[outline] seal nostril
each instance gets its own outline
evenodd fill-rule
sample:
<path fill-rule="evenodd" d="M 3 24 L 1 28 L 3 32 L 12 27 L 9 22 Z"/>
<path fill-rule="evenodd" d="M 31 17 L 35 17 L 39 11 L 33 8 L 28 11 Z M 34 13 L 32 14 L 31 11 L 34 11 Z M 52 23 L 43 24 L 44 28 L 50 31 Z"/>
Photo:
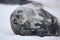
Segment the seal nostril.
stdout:
<path fill-rule="evenodd" d="M 15 17 L 19 19 L 20 16 L 19 15 L 15 15 L 17 16 Z"/>

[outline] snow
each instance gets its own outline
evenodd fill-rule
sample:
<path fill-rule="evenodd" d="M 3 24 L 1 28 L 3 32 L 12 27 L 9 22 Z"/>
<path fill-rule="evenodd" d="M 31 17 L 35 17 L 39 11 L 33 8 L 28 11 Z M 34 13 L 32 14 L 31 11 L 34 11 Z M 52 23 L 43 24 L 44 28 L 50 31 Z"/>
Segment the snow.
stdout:
<path fill-rule="evenodd" d="M 60 37 L 44 37 L 32 36 L 25 36 L 13 35 L 7 35 L 1 34 L 0 37 L 1 35 L 0 40 L 59 40 Z"/>
<path fill-rule="evenodd" d="M 50 36 L 43 37 L 37 36 L 27 36 L 15 35 L 11 29 L 10 22 L 10 16 L 13 11 L 18 7 L 20 6 L 18 5 L 10 5 L 0 4 L 0 40 L 60 40 L 60 37 L 56 37 L 52 36 L 48 37 Z M 55 16 L 60 20 L 60 6 L 55 6 L 55 3 L 54 6 L 52 6 L 48 5 L 44 6 L 44 9 L 51 13 L 51 14 Z M 46 2 L 46 1 L 45 0 L 45 2 Z M 43 2 L 43 4 L 44 4 L 44 3 Z"/>

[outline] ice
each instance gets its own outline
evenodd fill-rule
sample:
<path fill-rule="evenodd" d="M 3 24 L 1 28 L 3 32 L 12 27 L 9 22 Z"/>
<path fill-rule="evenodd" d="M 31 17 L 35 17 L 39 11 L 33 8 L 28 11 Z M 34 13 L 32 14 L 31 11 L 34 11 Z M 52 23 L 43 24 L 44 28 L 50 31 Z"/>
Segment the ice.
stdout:
<path fill-rule="evenodd" d="M 54 36 L 48 37 L 49 36 L 45 37 L 33 36 L 25 36 L 13 35 L 8 35 L 1 33 L 0 34 L 0 40 L 59 40 L 60 38 L 60 37 L 52 37 Z"/>

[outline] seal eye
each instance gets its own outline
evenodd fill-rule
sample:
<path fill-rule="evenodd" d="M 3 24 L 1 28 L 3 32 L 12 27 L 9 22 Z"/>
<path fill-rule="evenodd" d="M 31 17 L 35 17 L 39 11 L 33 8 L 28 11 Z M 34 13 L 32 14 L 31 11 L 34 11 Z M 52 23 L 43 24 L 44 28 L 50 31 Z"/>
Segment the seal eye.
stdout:
<path fill-rule="evenodd" d="M 13 22 L 14 24 L 18 24 L 16 19 L 14 19 Z"/>
<path fill-rule="evenodd" d="M 18 10 L 20 11 L 17 11 L 17 13 L 22 13 L 22 10 Z"/>

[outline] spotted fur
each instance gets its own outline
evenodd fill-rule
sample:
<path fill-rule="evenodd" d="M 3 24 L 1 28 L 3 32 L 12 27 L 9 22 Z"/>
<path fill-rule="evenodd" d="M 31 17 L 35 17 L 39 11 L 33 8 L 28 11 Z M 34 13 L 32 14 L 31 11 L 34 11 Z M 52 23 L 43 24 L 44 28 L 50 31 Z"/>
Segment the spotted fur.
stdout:
<path fill-rule="evenodd" d="M 14 11 L 11 15 L 10 20 L 12 29 L 15 34 L 24 35 L 33 35 L 46 36 L 59 36 L 60 34 L 59 35 L 60 29 L 60 25 L 59 27 L 58 19 L 54 16 L 52 15 L 44 9 L 41 7 L 43 7 L 42 4 L 35 2 L 31 3 L 28 4 L 24 5 L 23 5 L 19 7 L 15 10 Z"/>

